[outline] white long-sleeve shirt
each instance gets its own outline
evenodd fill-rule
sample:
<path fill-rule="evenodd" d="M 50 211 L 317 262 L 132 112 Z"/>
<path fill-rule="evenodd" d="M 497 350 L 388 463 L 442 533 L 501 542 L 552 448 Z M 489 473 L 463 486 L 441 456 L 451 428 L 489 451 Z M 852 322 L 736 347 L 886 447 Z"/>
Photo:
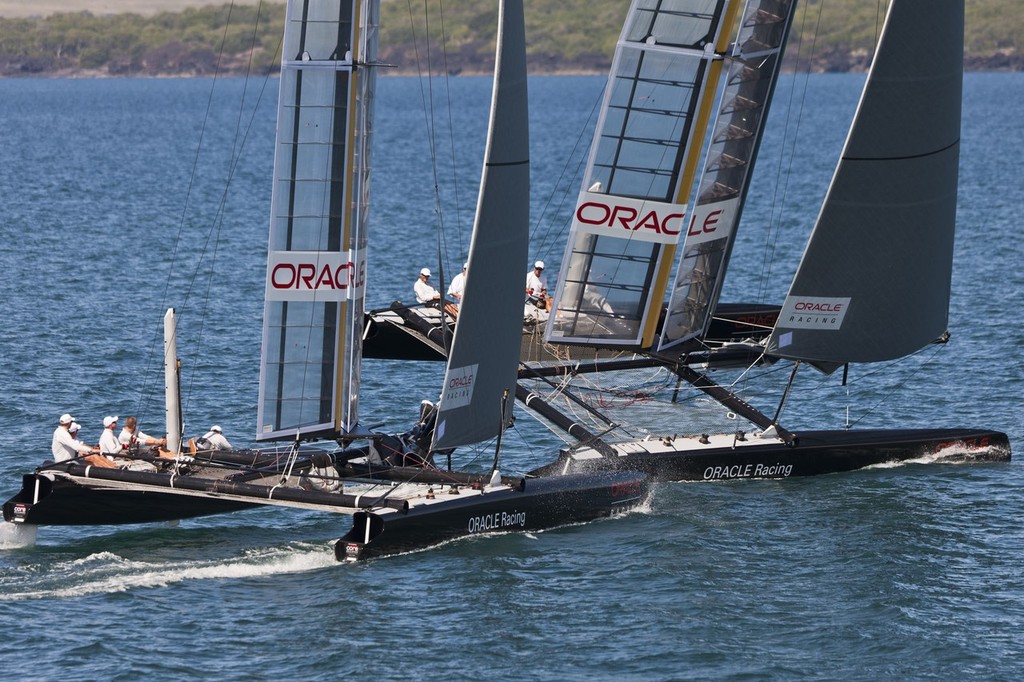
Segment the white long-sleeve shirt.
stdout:
<path fill-rule="evenodd" d="M 116 435 L 114 435 L 113 430 L 109 428 L 105 428 L 99 442 L 99 446 L 101 454 L 108 455 L 116 455 L 122 453 L 122 446 Z"/>
<path fill-rule="evenodd" d="M 159 440 L 148 435 L 140 431 L 134 433 L 124 426 L 118 437 L 119 442 L 123 445 L 130 445 L 134 442 L 145 444 L 152 440 Z"/>
<path fill-rule="evenodd" d="M 87 454 L 91 452 L 91 448 L 73 437 L 65 426 L 58 426 L 53 435 L 52 444 L 52 452 L 55 461 L 59 462 L 72 459 L 79 454 Z"/>
<path fill-rule="evenodd" d="M 414 284 L 414 291 L 417 302 L 421 304 L 429 302 L 439 298 L 439 292 L 430 285 L 422 280 L 418 278 Z"/>
<path fill-rule="evenodd" d="M 465 273 L 459 273 L 453 278 L 448 290 L 448 295 L 460 300 L 464 294 L 466 279 Z"/>

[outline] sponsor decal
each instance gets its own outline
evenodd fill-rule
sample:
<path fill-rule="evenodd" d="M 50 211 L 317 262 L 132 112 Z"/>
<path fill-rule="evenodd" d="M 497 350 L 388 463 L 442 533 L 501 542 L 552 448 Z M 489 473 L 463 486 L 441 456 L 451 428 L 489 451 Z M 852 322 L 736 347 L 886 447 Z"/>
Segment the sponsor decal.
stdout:
<path fill-rule="evenodd" d="M 788 296 L 779 315 L 777 326 L 783 328 L 791 328 L 825 330 L 840 330 L 851 301 L 851 297 L 824 297 L 802 296 Z"/>
<path fill-rule="evenodd" d="M 940 442 L 934 447 L 936 453 L 948 448 L 959 447 L 970 450 L 983 449 L 990 447 L 991 443 L 989 435 L 978 438 Z"/>
<path fill-rule="evenodd" d="M 642 491 L 642 487 L 640 481 L 629 481 L 631 482 L 613 483 L 610 490 L 610 494 L 614 498 L 639 495 Z"/>
<path fill-rule="evenodd" d="M 579 198 L 573 222 L 574 228 L 584 232 L 621 238 L 670 244 L 678 242 L 680 237 L 685 231 L 685 205 L 675 204 L 586 192 L 582 192 Z"/>
<path fill-rule="evenodd" d="M 703 480 L 729 480 L 743 478 L 780 478 L 789 477 L 792 473 L 793 465 L 771 464 L 759 464 L 740 464 L 728 466 L 721 466 L 707 467 L 703 473 Z"/>
<path fill-rule="evenodd" d="M 511 512 L 499 512 L 483 515 L 470 517 L 467 524 L 467 531 L 470 533 L 477 533 L 516 527 L 523 528 L 526 526 L 526 513 L 514 510 Z"/>
<path fill-rule="evenodd" d="M 366 269 L 366 249 L 357 252 L 271 251 L 268 257 L 267 300 L 338 302 L 363 296 L 365 291 Z"/>
<path fill-rule="evenodd" d="M 465 406 L 471 403 L 475 379 L 479 365 L 473 365 L 456 368 L 449 368 L 441 400 L 441 409 L 447 410 Z"/>

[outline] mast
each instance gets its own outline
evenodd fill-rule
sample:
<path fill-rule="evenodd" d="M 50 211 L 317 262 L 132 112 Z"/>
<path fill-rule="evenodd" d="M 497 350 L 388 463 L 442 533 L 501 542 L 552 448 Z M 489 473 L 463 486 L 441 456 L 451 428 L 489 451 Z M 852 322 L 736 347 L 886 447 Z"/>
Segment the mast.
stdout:
<path fill-rule="evenodd" d="M 633 0 L 618 43 L 582 189 L 577 203 L 545 339 L 549 342 L 645 349 L 652 345 L 678 241 L 686 231 L 686 203 L 692 187 L 725 55 L 742 0 L 691 0 L 683 10 L 677 3 Z"/>
<path fill-rule="evenodd" d="M 282 59 L 262 345 L 257 440 L 334 437 L 356 430 L 365 287 L 370 158 L 379 15 L 378 0 L 344 0 L 332 3 L 289 0 Z"/>
<path fill-rule="evenodd" d="M 850 133 L 822 207 L 768 345 L 768 354 L 807 362 L 828 373 L 849 362 L 874 362 L 902 357 L 943 336 L 946 331 L 951 280 L 957 195 L 962 96 L 964 0 L 944 1 L 939 12 L 930 0 L 892 0 Z"/>
<path fill-rule="evenodd" d="M 525 32 L 522 0 L 504 0 L 500 3 L 497 49 L 488 138 L 474 226 L 469 251 L 466 285 L 448 361 L 431 448 L 435 450 L 480 442 L 498 434 L 511 423 L 522 331 L 523 291 L 523 265 L 528 259 L 529 219 L 529 150 Z"/>
<path fill-rule="evenodd" d="M 183 428 L 181 412 L 180 385 L 180 370 L 176 347 L 176 319 L 173 307 L 166 311 L 163 322 L 164 332 L 165 399 L 166 448 L 171 452 L 179 454 Z"/>

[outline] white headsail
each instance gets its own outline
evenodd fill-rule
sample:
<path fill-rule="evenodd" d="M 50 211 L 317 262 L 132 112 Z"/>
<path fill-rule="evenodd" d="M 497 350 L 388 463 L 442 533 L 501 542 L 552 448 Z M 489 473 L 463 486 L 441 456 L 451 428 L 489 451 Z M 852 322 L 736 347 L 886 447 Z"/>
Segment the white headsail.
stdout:
<path fill-rule="evenodd" d="M 446 372 L 433 439 L 432 450 L 480 442 L 498 434 L 511 420 L 522 330 L 523 291 L 523 268 L 528 256 L 529 220 L 529 149 L 525 35 L 522 0 L 502 0 L 499 13 L 498 42 L 488 140 L 469 257 L 466 284 Z"/>
<path fill-rule="evenodd" d="M 288 1 L 281 73 L 264 317 L 257 434 L 259 440 L 344 433 L 354 429 L 356 422 L 365 288 L 370 139 L 376 69 L 366 66 L 376 61 L 379 8 L 377 0 L 342 0 L 338 2 Z"/>
<path fill-rule="evenodd" d="M 892 0 L 874 59 L 845 148 L 767 349 L 772 355 L 806 361 L 828 372 L 847 362 L 871 362 L 901 357 L 942 336 L 947 328 L 957 194 L 963 61 L 964 0 Z"/>

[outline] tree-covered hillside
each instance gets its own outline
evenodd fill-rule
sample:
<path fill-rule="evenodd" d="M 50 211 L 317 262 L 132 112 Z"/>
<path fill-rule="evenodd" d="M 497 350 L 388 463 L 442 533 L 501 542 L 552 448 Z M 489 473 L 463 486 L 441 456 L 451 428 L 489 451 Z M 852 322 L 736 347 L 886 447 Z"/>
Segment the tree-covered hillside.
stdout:
<path fill-rule="evenodd" d="M 0 18 L 0 75 L 180 75 L 258 72 L 276 67 L 285 5 L 250 3 L 209 6 L 143 16 L 138 14 L 95 15 L 88 12 L 55 13 L 44 17 Z M 395 72 L 487 73 L 492 65 L 497 2 L 382 0 L 381 59 L 396 66 Z M 572 72 L 600 72 L 607 69 L 628 3 L 624 0 L 526 0 L 530 68 L 533 73 Z M 820 70 L 847 70 L 864 68 L 884 15 L 886 0 L 805 0 L 798 13 L 789 53 L 789 68 Z M 1024 69 L 1024 57 L 1017 40 L 1024 35 L 1024 12 L 1020 12 L 1020 0 L 967 0 L 966 56 L 968 69 Z"/>

